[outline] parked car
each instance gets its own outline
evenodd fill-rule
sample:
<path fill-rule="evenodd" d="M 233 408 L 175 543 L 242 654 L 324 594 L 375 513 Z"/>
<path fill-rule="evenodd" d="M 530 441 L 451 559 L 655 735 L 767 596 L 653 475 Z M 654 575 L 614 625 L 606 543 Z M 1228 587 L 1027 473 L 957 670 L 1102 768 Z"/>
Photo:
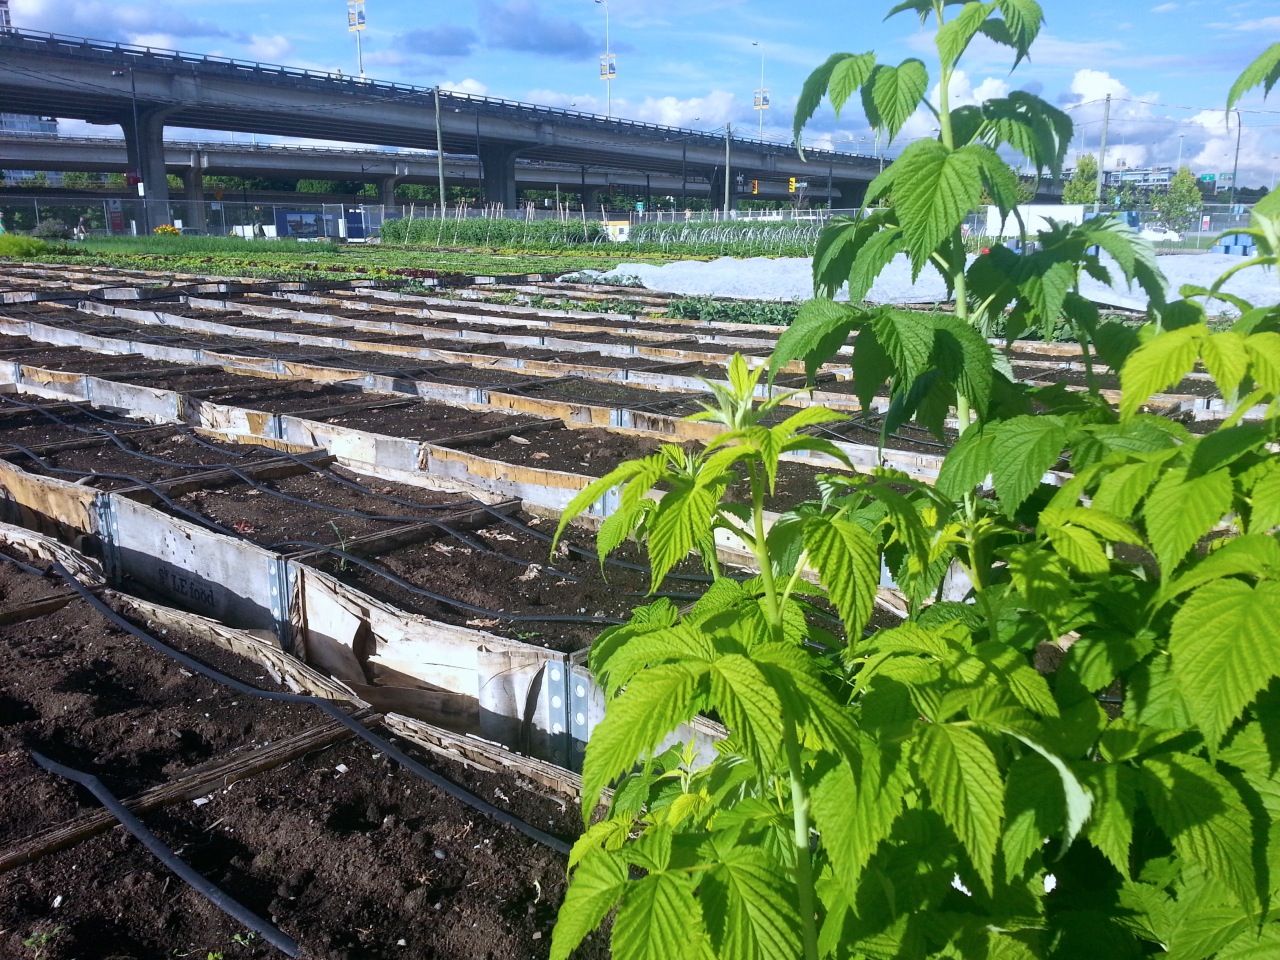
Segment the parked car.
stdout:
<path fill-rule="evenodd" d="M 1139 232 L 1140 237 L 1155 242 L 1174 242 L 1183 240 L 1181 234 L 1166 227 L 1162 224 L 1153 223 L 1144 225 Z"/>

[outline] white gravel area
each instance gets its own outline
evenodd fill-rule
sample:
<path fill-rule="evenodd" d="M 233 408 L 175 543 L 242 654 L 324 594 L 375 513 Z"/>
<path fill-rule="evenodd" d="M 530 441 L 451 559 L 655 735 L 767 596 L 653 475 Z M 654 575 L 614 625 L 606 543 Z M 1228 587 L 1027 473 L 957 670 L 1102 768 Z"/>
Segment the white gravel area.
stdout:
<path fill-rule="evenodd" d="M 812 297 L 812 261 L 808 258 L 721 258 L 712 262 L 681 261 L 663 265 L 624 263 L 600 278 L 607 283 L 610 278 L 638 277 L 649 290 L 692 296 L 707 295 L 759 300 L 802 300 Z M 876 303 L 927 303 L 945 299 L 946 293 L 940 274 L 930 265 L 913 283 L 909 260 L 903 254 L 887 265 L 867 298 Z M 1208 253 L 1158 256 L 1159 267 L 1167 278 L 1171 297 L 1187 283 L 1208 287 L 1221 273 L 1242 262 L 1241 257 Z M 1259 306 L 1280 304 L 1280 277 L 1276 271 L 1252 268 L 1234 276 L 1224 289 Z M 1141 310 L 1148 304 L 1140 289 L 1129 290 L 1123 280 L 1109 288 L 1087 277 L 1082 281 L 1082 293 L 1102 304 Z M 1235 313 L 1219 303 L 1210 306 L 1210 313 Z M 1118 269 L 1113 267 L 1113 275 L 1120 276 Z"/>

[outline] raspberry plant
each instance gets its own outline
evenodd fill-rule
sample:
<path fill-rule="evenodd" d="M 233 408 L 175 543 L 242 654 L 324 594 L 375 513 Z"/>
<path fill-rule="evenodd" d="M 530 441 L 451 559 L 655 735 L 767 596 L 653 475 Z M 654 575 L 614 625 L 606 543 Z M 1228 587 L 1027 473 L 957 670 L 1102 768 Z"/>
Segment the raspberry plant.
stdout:
<path fill-rule="evenodd" d="M 821 477 L 814 501 L 777 515 L 766 512 L 781 457 L 802 450 L 844 456 L 808 430 L 840 415 L 810 406 L 779 422 L 781 397 L 738 357 L 701 417 L 725 428 L 700 454 L 669 447 L 595 482 L 570 504 L 560 528 L 615 487 L 621 503 L 599 532 L 602 555 L 633 535 L 650 551 L 655 593 L 675 564 L 697 553 L 715 581 L 687 610 L 660 598 L 597 639 L 589 660 L 609 702 L 584 759 L 584 816 L 612 785 L 607 817 L 588 828 L 571 855 L 572 880 L 554 935 L 551 957 L 561 960 L 610 915 L 616 960 L 878 960 L 1246 958 L 1280 955 L 1275 896 L 1280 884 L 1280 458 L 1280 306 L 1252 306 L 1214 286 L 1166 293 L 1150 247 L 1112 218 L 1049 227 L 1040 253 L 1020 258 L 1001 246 L 969 261 L 959 224 L 984 190 L 1008 213 L 1016 177 L 997 151 L 1017 151 L 1052 173 L 1071 138 L 1067 118 L 1029 94 L 950 110 L 945 90 L 967 45 L 980 34 L 1026 58 L 1042 21 L 1034 0 L 910 0 L 892 9 L 935 20 L 941 88 L 938 140 L 912 143 L 868 191 L 882 206 L 827 228 L 814 263 L 816 298 L 781 339 L 771 369 L 801 356 L 814 371 L 853 338 L 852 374 L 864 406 L 889 385 L 884 437 L 908 421 L 960 434 L 933 486 L 887 469 Z M 923 102 L 929 75 L 920 61 L 884 66 L 871 54 L 838 54 L 809 78 L 796 118 L 801 127 L 826 95 L 839 109 L 858 91 L 871 122 L 892 137 Z M 1112 404 L 1091 375 L 1084 391 L 1021 385 L 979 328 L 1001 318 L 1008 336 L 1066 321 L 1089 356 L 1120 373 L 1121 399 Z M 955 316 L 925 316 L 856 305 L 879 271 L 897 254 L 940 269 L 957 297 Z M 1151 398 L 1199 368 L 1209 373 L 1234 411 L 1207 435 L 1150 412 Z M 1139 331 L 1104 322 L 1077 290 L 1082 272 L 1108 279 L 1115 270 L 1149 292 L 1149 323 Z M 1240 268 L 1280 268 L 1280 197 L 1253 210 L 1258 257 Z M 868 632 L 884 563 L 910 606 L 902 623 Z M 697 715 L 719 718 L 728 733 L 708 758 L 670 736 Z M 747 548 L 759 575 L 735 580 L 718 566 L 715 543 L 728 538 Z M 1248 70 L 1230 96 L 1276 81 L 1276 47 Z M 1241 313 L 1229 331 L 1210 331 L 1206 305 L 1227 301 Z M 964 602 L 943 601 L 944 580 L 971 584 Z M 853 303 L 830 299 L 847 284 Z"/>

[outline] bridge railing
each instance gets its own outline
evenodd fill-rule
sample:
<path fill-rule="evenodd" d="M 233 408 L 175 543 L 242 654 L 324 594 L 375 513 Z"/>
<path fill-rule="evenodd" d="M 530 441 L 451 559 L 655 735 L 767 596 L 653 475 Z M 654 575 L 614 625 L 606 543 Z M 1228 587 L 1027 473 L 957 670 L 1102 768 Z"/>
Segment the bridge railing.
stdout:
<path fill-rule="evenodd" d="M 0 32 L 0 48 L 52 49 L 59 53 L 105 60 L 128 67 L 154 66 L 214 69 L 255 76 L 261 79 L 287 79 L 330 86 L 341 83 L 352 92 L 390 97 L 434 100 L 435 88 L 355 77 L 350 75 L 233 58 L 112 42 L 55 33 L 14 29 Z M 696 142 L 723 144 L 725 139 L 722 132 L 675 127 L 493 97 L 441 90 L 442 100 L 455 107 L 482 107 L 491 114 L 509 114 L 525 120 L 539 116 L 625 131 L 641 131 L 653 137 L 671 142 Z M 737 134 L 731 140 L 748 148 L 773 153 L 791 153 L 795 144 Z M 877 158 L 854 153 L 843 153 L 815 145 L 806 147 L 807 155 L 834 160 L 879 162 Z"/>

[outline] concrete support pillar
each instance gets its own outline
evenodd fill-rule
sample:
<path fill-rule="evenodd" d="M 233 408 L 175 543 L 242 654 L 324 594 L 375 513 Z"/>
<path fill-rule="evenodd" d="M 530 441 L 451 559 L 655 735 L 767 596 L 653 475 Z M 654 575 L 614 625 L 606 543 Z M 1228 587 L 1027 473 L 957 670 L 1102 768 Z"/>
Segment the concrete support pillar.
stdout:
<path fill-rule="evenodd" d="M 723 209 L 724 205 L 725 172 L 723 167 L 717 167 L 708 173 L 708 178 L 710 185 L 710 196 L 712 209 Z M 731 188 L 729 200 L 729 210 L 736 208 L 736 190 Z"/>
<path fill-rule="evenodd" d="M 138 125 L 134 125 L 135 113 L 131 111 L 123 116 L 120 121 L 127 148 L 129 166 L 141 176 L 145 189 L 145 212 L 138 227 L 147 234 L 157 226 L 172 223 L 169 207 L 169 194 L 163 142 L 164 118 L 169 110 L 139 109 L 136 114 Z"/>
<path fill-rule="evenodd" d="M 498 204 L 508 209 L 515 209 L 518 205 L 518 194 L 515 173 L 515 161 L 520 148 L 501 144 L 487 145 L 481 144 L 480 149 L 480 159 L 483 171 L 483 184 L 486 203 Z"/>
<path fill-rule="evenodd" d="M 395 194 L 397 186 L 402 182 L 402 178 L 397 176 L 390 176 L 382 178 L 379 182 L 379 202 L 385 207 L 393 207 L 397 205 L 397 202 Z"/>
<path fill-rule="evenodd" d="M 582 202 L 589 214 L 598 210 L 600 205 L 600 199 L 602 188 L 598 186 L 584 186 L 581 191 L 582 193 Z"/>
<path fill-rule="evenodd" d="M 192 153 L 191 166 L 182 173 L 184 188 L 184 197 L 187 203 L 186 214 L 183 225 L 207 232 L 207 208 L 204 195 L 204 166 L 206 159 L 203 153 Z"/>
<path fill-rule="evenodd" d="M 869 183 L 868 181 L 846 181 L 836 180 L 833 185 L 834 191 L 833 203 L 840 209 L 859 209 L 865 199 Z"/>

